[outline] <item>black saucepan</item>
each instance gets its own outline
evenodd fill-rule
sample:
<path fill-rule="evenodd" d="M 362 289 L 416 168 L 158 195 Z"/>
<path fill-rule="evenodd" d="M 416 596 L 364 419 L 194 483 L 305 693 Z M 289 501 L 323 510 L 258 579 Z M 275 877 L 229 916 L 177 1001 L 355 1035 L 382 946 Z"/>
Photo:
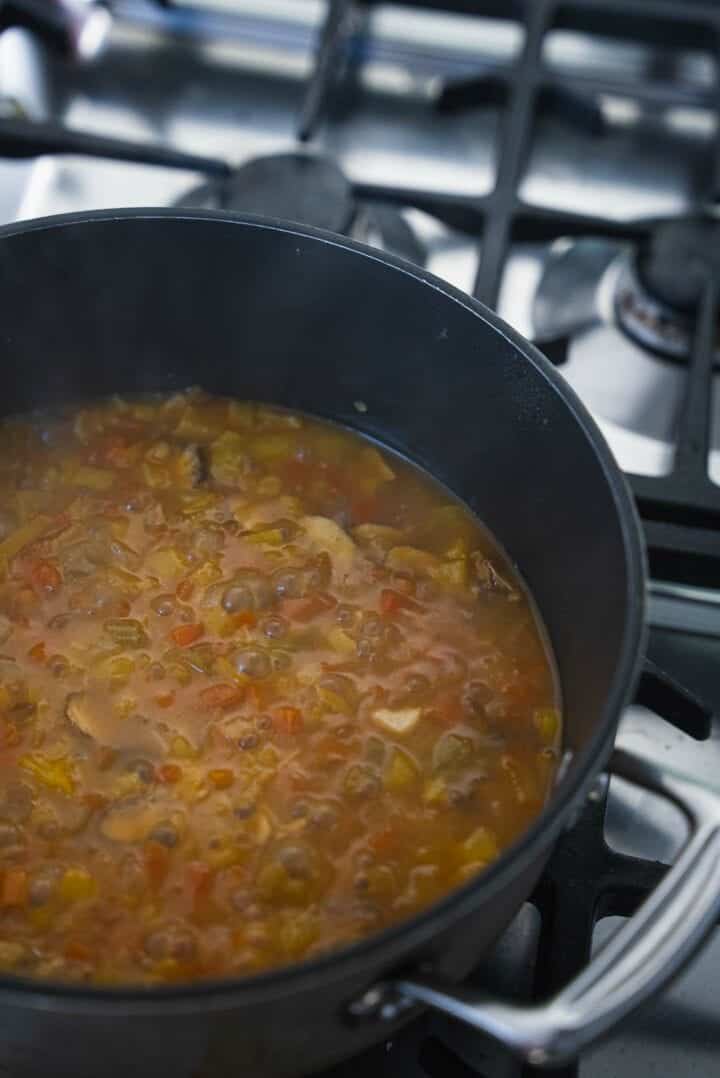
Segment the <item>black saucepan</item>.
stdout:
<path fill-rule="evenodd" d="M 450 987 L 468 972 L 529 895 L 556 838 L 610 756 L 619 712 L 632 692 L 642 659 L 644 562 L 637 521 L 624 481 L 590 416 L 542 356 L 485 308 L 419 269 L 337 237 L 282 223 L 190 211 L 132 210 L 47 219 L 0 229 L 0 389 L 4 413 L 119 392 L 166 391 L 198 383 L 211 392 L 272 402 L 332 418 L 373 436 L 424 466 L 464 499 L 500 538 L 532 589 L 552 639 L 563 689 L 566 755 L 556 793 L 535 826 L 486 873 L 411 921 L 321 959 L 239 981 L 145 990 L 117 990 L 47 985 L 8 978 L 0 983 L 0 1068 L 15 1076 L 177 1078 L 310 1073 L 384 1038 L 422 1002 L 443 1008 L 500 1037 L 530 1061 L 540 1063 L 569 1056 L 668 978 L 696 945 L 717 912 L 719 889 L 717 799 L 681 778 L 616 753 L 615 769 L 680 801 L 695 824 L 694 835 L 676 867 L 625 931 L 562 996 L 532 1011 L 459 994 Z"/>

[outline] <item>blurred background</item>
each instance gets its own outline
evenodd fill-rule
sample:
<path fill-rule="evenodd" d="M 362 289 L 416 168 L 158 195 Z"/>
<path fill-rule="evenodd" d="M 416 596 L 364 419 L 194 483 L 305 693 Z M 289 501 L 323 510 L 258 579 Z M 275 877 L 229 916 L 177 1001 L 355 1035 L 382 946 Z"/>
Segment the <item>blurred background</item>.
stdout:
<path fill-rule="evenodd" d="M 720 5 L 710 0 L 421 0 L 411 4 L 337 0 L 0 0 L 0 224 L 55 213 L 121 206 L 203 207 L 284 217 L 347 234 L 424 266 L 489 305 L 542 348 L 589 406 L 631 484 L 643 521 L 651 568 L 651 655 L 674 677 L 720 709 L 720 353 L 718 346 L 720 148 L 718 60 Z M 671 810 L 614 784 L 600 788 L 560 850 L 540 890 L 478 978 L 529 998 L 564 982 L 621 915 L 629 913 L 672 855 L 683 830 Z M 566 1078 L 717 1074 L 720 950 L 711 944 L 688 977 L 654 1009 L 577 1066 L 553 1072 Z M 521 1072 L 502 1053 L 440 1020 L 413 1025 L 405 1037 L 353 1065 L 352 1078 L 372 1074 L 406 1078 L 511 1078 Z M 659 690 L 626 715 L 621 737 L 642 751 L 668 753 L 701 773 L 717 776 L 720 750 L 714 726 L 701 742 L 677 727 L 677 699 Z"/>

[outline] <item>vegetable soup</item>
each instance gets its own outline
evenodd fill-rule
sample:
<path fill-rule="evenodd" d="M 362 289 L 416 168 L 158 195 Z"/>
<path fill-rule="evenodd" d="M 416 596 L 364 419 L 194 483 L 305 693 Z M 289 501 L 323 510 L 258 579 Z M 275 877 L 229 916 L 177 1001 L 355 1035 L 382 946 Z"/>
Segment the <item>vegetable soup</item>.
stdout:
<path fill-rule="evenodd" d="M 558 696 L 550 653 L 530 597 L 495 542 L 466 510 L 425 474 L 344 429 L 299 414 L 190 391 L 163 398 L 117 399 L 66 412 L 7 419 L 0 428 L 0 969 L 25 975 L 105 984 L 160 983 L 248 974 L 348 944 L 421 910 L 489 865 L 540 813 L 554 777 L 561 734 Z"/>

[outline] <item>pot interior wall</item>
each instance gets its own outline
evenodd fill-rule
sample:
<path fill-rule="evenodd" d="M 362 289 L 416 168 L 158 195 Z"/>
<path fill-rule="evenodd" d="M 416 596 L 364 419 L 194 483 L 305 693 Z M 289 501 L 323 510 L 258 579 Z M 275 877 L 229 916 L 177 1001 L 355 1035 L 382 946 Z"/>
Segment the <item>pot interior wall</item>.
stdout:
<path fill-rule="evenodd" d="M 116 392 L 161 391 L 198 384 L 210 391 L 275 402 L 347 422 L 397 448 L 429 469 L 469 504 L 501 540 L 529 584 L 546 622 L 557 659 L 565 705 L 567 743 L 575 749 L 585 746 L 603 717 L 626 626 L 628 582 L 626 552 L 612 492 L 590 441 L 544 373 L 472 309 L 403 271 L 323 239 L 242 222 L 145 216 L 59 224 L 4 236 L 0 241 L 0 292 L 3 308 L 0 390 L 4 413 Z"/>

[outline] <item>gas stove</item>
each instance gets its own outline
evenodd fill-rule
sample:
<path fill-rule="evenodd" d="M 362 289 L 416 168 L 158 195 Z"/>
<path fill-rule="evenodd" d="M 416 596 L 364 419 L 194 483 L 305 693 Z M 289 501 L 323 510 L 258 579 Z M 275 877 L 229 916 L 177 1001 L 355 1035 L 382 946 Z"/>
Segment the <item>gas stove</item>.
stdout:
<path fill-rule="evenodd" d="M 651 573 L 649 672 L 621 723 L 620 743 L 709 776 L 718 774 L 720 743 L 711 715 L 720 712 L 720 344 L 718 333 L 720 190 L 720 7 L 710 0 L 414 0 L 414 4 L 343 0 L 49 0 L 5 0 L 0 13 L 0 222 L 95 208 L 140 205 L 203 206 L 286 217 L 349 234 L 420 264 L 488 304 L 543 349 L 589 406 L 632 486 L 645 528 Z M 479 983 L 516 998 L 538 998 L 563 984 L 655 884 L 683 837 L 683 824 L 669 806 L 614 780 L 597 785 L 573 828 L 562 839 L 536 894 L 474 976 Z M 716 1074 L 720 945 L 711 941 L 693 967 L 663 999 L 578 1063 L 549 1073 L 590 1078 Z M 515 1078 L 522 1070 L 498 1048 L 444 1019 L 429 1017 L 413 1023 L 396 1039 L 332 1073 L 350 1078 Z M 704 717 L 687 690 L 706 701 Z"/>

